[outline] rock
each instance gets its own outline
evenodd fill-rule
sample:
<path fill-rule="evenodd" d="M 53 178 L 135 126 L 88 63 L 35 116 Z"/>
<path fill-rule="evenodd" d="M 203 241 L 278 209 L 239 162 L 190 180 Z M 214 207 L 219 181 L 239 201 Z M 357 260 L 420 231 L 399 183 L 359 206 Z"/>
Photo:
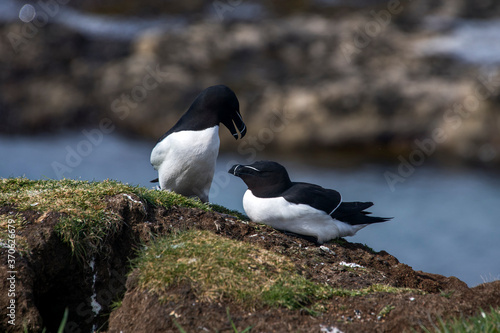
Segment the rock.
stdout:
<path fill-rule="evenodd" d="M 77 246 L 61 236 L 61 222 L 79 214 L 76 210 L 46 211 L 20 208 L 13 204 L 3 204 L 0 208 L 0 222 L 4 225 L 14 218 L 23 220 L 16 233 L 15 268 L 15 296 L 8 296 L 12 285 L 8 280 L 12 275 L 7 265 L 0 265 L 0 306 L 5 308 L 15 299 L 16 326 L 9 325 L 6 320 L 0 322 L 0 330 L 6 332 L 32 332 L 39 332 L 44 328 L 54 332 L 58 328 L 65 308 L 70 309 L 66 330 L 90 331 L 96 327 L 109 332 L 131 331 L 146 332 L 161 330 L 176 330 L 179 324 L 186 331 L 198 330 L 200 326 L 220 331 L 230 327 L 230 321 L 242 329 L 251 326 L 254 330 L 282 331 L 284 321 L 290 331 L 317 331 L 318 317 L 324 325 L 335 325 L 341 329 L 351 328 L 358 331 L 374 330 L 397 332 L 426 323 L 430 313 L 437 316 L 471 315 L 481 308 L 500 307 L 500 290 L 498 281 L 471 288 L 457 278 L 416 271 L 384 251 L 376 253 L 365 246 L 344 241 L 333 242 L 319 248 L 309 241 L 281 233 L 267 226 L 241 221 L 227 214 L 187 207 L 177 204 L 165 207 L 156 200 L 156 191 L 129 187 L 129 192 L 118 184 L 121 193 L 100 197 L 107 215 L 115 217 L 114 227 L 102 236 L 99 249 L 77 258 L 70 245 Z M 319 311 L 322 316 L 310 316 L 304 312 L 308 305 L 303 304 L 296 310 L 278 306 L 256 306 L 251 311 L 239 301 L 226 297 L 213 303 L 198 297 L 197 286 L 188 282 L 167 289 L 170 301 L 164 301 L 163 294 L 140 288 L 140 271 L 130 264 L 140 250 L 158 238 L 180 233 L 188 230 L 202 230 L 210 232 L 217 237 L 247 244 L 290 261 L 299 275 L 317 284 L 337 288 L 338 295 L 320 299 L 320 306 L 310 311 Z M 85 210 L 85 200 L 95 194 L 86 183 L 66 180 L 58 186 L 44 187 L 44 195 L 62 199 L 61 186 L 71 186 L 75 192 L 85 194 L 81 206 Z M 1 258 L 6 264 L 9 252 L 4 240 L 9 238 L 5 227 L 1 233 L 2 245 Z M 10 202 L 10 196 L 19 195 L 0 191 L 2 202 Z M 375 316 L 385 309 L 383 320 L 377 321 Z M 113 193 L 113 185 L 108 185 L 106 193 Z M 184 199 L 184 206 L 197 204 Z M 391 311 L 385 308 L 391 304 Z"/>
<path fill-rule="evenodd" d="M 0 125 L 0 131 L 6 133 L 25 133 L 49 132 L 71 128 L 79 128 L 102 117 L 102 110 L 96 108 L 92 97 L 96 82 L 94 73 L 99 63 L 119 58 L 125 48 L 117 42 L 90 41 L 80 34 L 63 27 L 49 23 L 30 34 L 26 33 L 26 24 L 13 23 L 4 26 L 0 41 L 0 67 L 2 74 L 0 82 L 0 106 L 3 120 Z M 14 38 L 19 38 L 22 42 L 12 44 Z M 100 50 L 95 55 L 94 50 Z"/>
<path fill-rule="evenodd" d="M 498 68 L 487 71 L 444 55 L 426 55 L 419 52 L 418 44 L 444 31 L 431 32 L 422 28 L 424 14 L 461 16 L 473 4 L 469 1 L 451 6 L 449 1 L 437 2 L 401 3 L 399 7 L 389 9 L 384 1 L 368 8 L 344 11 L 338 17 L 332 13 L 314 14 L 315 10 L 299 15 L 279 15 L 254 21 L 193 19 L 185 28 L 166 31 L 148 31 L 131 41 L 92 40 L 61 26 L 48 24 L 26 43 L 18 55 L 13 53 L 10 41 L 5 37 L 10 32 L 21 33 L 25 26 L 17 23 L 4 25 L 0 51 L 2 79 L 0 83 L 2 116 L 6 119 L 0 126 L 2 133 L 36 132 L 96 125 L 103 118 L 111 118 L 120 132 L 156 139 L 172 126 L 201 90 L 210 85 L 223 83 L 234 89 L 240 100 L 242 112 L 249 129 L 248 136 L 255 140 L 236 145 L 230 135 L 221 135 L 222 149 L 248 151 L 250 145 L 256 151 L 292 152 L 296 155 L 313 153 L 329 156 L 333 153 L 348 154 L 355 150 L 359 156 L 397 160 L 397 156 L 406 156 L 419 149 L 418 142 L 431 141 L 441 152 L 431 157 L 493 165 L 500 163 L 500 117 L 496 111 L 499 101 Z M 276 9 L 265 7 L 273 14 Z M 286 13 L 295 11 L 292 5 Z"/>

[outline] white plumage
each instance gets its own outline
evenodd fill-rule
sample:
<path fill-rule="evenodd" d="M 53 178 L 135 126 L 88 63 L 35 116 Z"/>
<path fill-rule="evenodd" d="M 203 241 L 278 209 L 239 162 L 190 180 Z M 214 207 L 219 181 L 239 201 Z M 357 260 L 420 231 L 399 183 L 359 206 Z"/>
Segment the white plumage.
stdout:
<path fill-rule="evenodd" d="M 170 190 L 186 196 L 197 196 L 204 202 L 208 201 L 210 188 L 214 172 L 220 144 L 219 133 L 219 126 L 217 125 L 206 129 L 194 131 L 186 130 L 172 133 L 156 144 L 152 151 L 150 161 L 154 168 L 158 171 L 160 188 L 163 190 Z"/>
<path fill-rule="evenodd" d="M 319 244 L 338 237 L 353 236 L 356 232 L 368 225 L 366 224 L 351 225 L 334 219 L 329 215 L 323 211 L 314 208 L 308 205 L 291 203 L 286 200 L 282 197 L 266 198 L 261 198 L 254 196 L 251 190 L 247 190 L 244 195 L 243 200 L 243 206 L 246 213 L 251 220 L 266 224 L 278 230 L 287 231 L 302 235 L 316 237 Z"/>

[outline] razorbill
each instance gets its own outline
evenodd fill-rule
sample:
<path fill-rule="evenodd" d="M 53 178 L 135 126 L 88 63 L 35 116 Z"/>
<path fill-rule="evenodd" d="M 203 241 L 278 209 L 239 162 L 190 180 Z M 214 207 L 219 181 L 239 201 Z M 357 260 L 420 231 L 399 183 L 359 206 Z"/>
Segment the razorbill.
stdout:
<path fill-rule="evenodd" d="M 243 198 L 243 206 L 246 213 L 251 220 L 269 225 L 276 229 L 304 236 L 316 238 L 317 243 L 321 244 L 337 237 L 352 236 L 358 231 L 369 224 L 387 221 L 391 218 L 366 216 L 370 213 L 364 210 L 374 205 L 372 202 L 343 202 L 339 192 L 316 185 L 302 182 L 292 182 L 285 168 L 278 163 L 271 161 L 259 161 L 249 165 L 234 165 L 228 172 L 242 179 L 248 187 Z"/>
<path fill-rule="evenodd" d="M 217 85 L 206 88 L 198 95 L 189 108 L 172 128 L 165 133 L 158 141 L 152 151 L 150 161 L 153 166 L 158 172 L 158 179 L 152 181 L 159 181 L 161 190 L 170 190 L 188 197 L 197 197 L 204 202 L 208 201 L 209 192 L 213 176 L 220 143 L 219 134 L 219 123 L 224 124 L 235 138 L 244 137 L 246 133 L 246 126 L 242 119 L 239 109 L 239 102 L 234 92 L 225 85 Z"/>

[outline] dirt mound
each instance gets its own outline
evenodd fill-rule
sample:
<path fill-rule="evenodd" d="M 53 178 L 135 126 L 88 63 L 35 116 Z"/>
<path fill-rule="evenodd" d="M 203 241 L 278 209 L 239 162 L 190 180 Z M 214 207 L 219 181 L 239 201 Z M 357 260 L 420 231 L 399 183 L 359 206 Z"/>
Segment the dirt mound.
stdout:
<path fill-rule="evenodd" d="M 199 302 L 188 284 L 173 288 L 168 292 L 179 295 L 183 302 L 160 302 L 157 295 L 138 289 L 134 272 L 129 276 L 126 293 L 120 308 L 111 314 L 109 332 L 124 332 L 179 331 L 177 324 L 189 332 L 234 332 L 231 322 L 241 331 L 248 327 L 257 332 L 318 332 L 335 326 L 345 332 L 375 331 L 382 332 L 401 332 L 405 329 L 422 324 L 428 325 L 438 317 L 472 315 L 477 309 L 500 305 L 500 282 L 486 284 L 470 289 L 465 283 L 454 277 L 448 277 L 413 270 L 410 266 L 401 263 L 393 256 L 383 251 L 377 253 L 363 245 L 342 241 L 320 247 L 306 240 L 281 233 L 265 226 L 258 226 L 251 222 L 246 223 L 214 213 L 182 208 L 166 210 L 160 209 L 156 211 L 156 221 L 146 228 L 159 231 L 193 228 L 212 231 L 222 236 L 250 243 L 292 258 L 305 276 L 313 280 L 348 289 L 359 289 L 376 284 L 380 284 L 402 288 L 413 288 L 417 290 L 394 294 L 384 292 L 352 297 L 337 297 L 332 299 L 323 313 L 314 316 L 307 312 L 273 308 L 265 308 L 251 311 L 236 304 L 223 302 L 214 304 Z"/>
<path fill-rule="evenodd" d="M 64 214 L 54 212 L 41 214 L 34 210 L 18 212 L 15 206 L 0 206 L 0 217 L 22 216 L 24 226 L 17 236 L 25 251 L 16 254 L 16 326 L 1 322 L 0 331 L 24 332 L 24 326 L 31 332 L 39 332 L 45 326 L 49 332 L 56 332 L 66 307 L 70 310 L 65 332 L 87 332 L 98 329 L 111 332 L 180 332 L 178 325 L 188 332 L 233 332 L 233 324 L 240 330 L 250 327 L 256 332 L 330 332 L 335 326 L 345 332 L 371 331 L 396 332 L 423 324 L 428 325 L 439 316 L 473 315 L 481 308 L 500 307 L 500 281 L 494 282 L 471 288 L 456 278 L 415 271 L 384 251 L 378 253 L 363 245 L 340 240 L 320 247 L 307 240 L 284 234 L 266 226 L 241 221 L 232 216 L 200 209 L 175 206 L 168 208 L 147 204 L 134 194 L 107 197 L 108 210 L 120 216 L 120 226 L 113 235 L 108 235 L 99 254 L 89 259 L 76 258 L 72 253 L 71 245 L 61 239 L 56 228 Z M 225 299 L 215 302 L 206 302 L 198 298 L 193 285 L 184 283 L 167 290 L 178 301 L 160 301 L 159 295 L 138 287 L 138 270 L 131 270 L 130 259 L 134 258 L 142 247 L 162 235 L 174 234 L 190 229 L 205 230 L 225 238 L 250 244 L 287 257 L 293 261 L 299 273 L 312 281 L 346 291 L 324 302 L 320 311 L 308 309 L 289 309 L 281 307 L 261 306 L 250 309 L 238 303 Z M 10 274 L 6 265 L 0 265 L 1 286 L 0 307 L 7 307 L 9 303 L 7 278 Z M 8 251 L 3 245 L 2 259 L 6 263 Z"/>

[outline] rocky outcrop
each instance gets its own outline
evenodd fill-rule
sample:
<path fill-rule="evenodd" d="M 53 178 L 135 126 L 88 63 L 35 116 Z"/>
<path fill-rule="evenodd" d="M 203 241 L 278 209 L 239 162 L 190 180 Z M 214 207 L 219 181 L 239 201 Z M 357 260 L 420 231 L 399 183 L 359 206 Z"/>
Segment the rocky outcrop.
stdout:
<path fill-rule="evenodd" d="M 186 331 L 196 331 L 201 327 L 211 331 L 221 331 L 230 328 L 230 322 L 242 329 L 249 326 L 257 331 L 282 332 L 284 323 L 289 326 L 284 330 L 310 332 L 317 332 L 321 327 L 339 327 L 343 332 L 366 331 L 398 332 L 422 324 L 430 325 L 437 317 L 472 315 L 480 308 L 487 309 L 500 307 L 500 285 L 498 281 L 471 288 L 456 278 L 415 271 L 386 252 L 375 252 L 363 245 L 350 243 L 342 240 L 319 247 L 307 240 L 283 234 L 269 227 L 241 221 L 231 215 L 180 206 L 157 206 L 133 193 L 122 193 L 104 198 L 107 214 L 116 217 L 114 227 L 101 237 L 101 244 L 97 253 L 75 257 L 71 247 L 77 245 L 61 238 L 59 229 L 62 222 L 69 214 L 51 211 L 40 213 L 34 205 L 32 210 L 18 210 L 15 205 L 0 206 L 0 220 L 3 226 L 17 220 L 16 247 L 8 246 L 9 230 L 2 227 L 2 262 L 7 263 L 9 254 L 15 258 L 15 273 L 6 264 L 0 265 L 0 306 L 5 309 L 14 301 L 13 325 L 6 320 L 0 321 L 0 330 L 4 332 L 41 332 L 44 327 L 50 332 L 56 332 L 66 307 L 69 312 L 65 332 L 91 332 L 97 328 L 101 331 L 127 332 L 177 331 L 178 324 Z M 142 248 L 157 238 L 179 233 L 190 229 L 210 231 L 218 237 L 244 243 L 289 258 L 300 274 L 316 283 L 339 288 L 338 296 L 325 300 L 318 312 L 279 307 L 259 306 L 250 311 L 245 305 L 226 298 L 214 302 L 197 298 L 196 285 L 187 283 L 167 290 L 175 301 L 164 302 L 157 293 L 138 287 L 138 271 L 130 262 Z M 385 286 L 397 291 L 389 292 L 375 289 L 371 292 L 355 294 L 372 286 Z"/>

